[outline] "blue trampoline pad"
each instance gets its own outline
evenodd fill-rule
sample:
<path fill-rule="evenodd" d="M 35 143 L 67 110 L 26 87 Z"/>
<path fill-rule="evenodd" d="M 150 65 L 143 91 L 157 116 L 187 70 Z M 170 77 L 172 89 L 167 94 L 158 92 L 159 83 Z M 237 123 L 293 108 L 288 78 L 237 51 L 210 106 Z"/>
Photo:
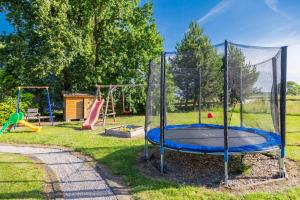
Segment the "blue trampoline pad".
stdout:
<path fill-rule="evenodd" d="M 198 153 L 224 153 L 224 127 L 220 125 L 204 124 L 193 124 L 191 125 L 170 125 L 165 127 L 165 141 L 164 146 L 167 148 L 182 151 Z M 232 126 L 228 128 L 228 137 L 229 153 L 251 153 L 268 151 L 280 148 L 281 143 L 281 139 L 279 134 L 258 129 L 241 127 L 236 127 Z M 160 144 L 160 128 L 155 128 L 150 130 L 147 134 L 148 140 L 152 143 L 157 145 Z"/>

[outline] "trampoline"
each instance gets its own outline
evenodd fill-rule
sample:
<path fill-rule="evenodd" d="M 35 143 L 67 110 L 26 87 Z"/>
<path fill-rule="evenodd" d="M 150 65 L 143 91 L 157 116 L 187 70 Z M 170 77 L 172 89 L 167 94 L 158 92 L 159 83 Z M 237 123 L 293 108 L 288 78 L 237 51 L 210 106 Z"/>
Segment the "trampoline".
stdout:
<path fill-rule="evenodd" d="M 186 47 L 182 48 L 178 47 L 175 52 L 163 52 L 150 62 L 147 84 L 147 93 L 145 127 L 145 136 L 144 157 L 149 159 L 148 150 L 148 142 L 160 147 L 160 172 L 164 174 L 164 158 L 166 149 L 175 151 L 199 154 L 215 154 L 224 156 L 224 181 L 228 184 L 229 172 L 229 156 L 237 154 L 260 153 L 276 150 L 277 157 L 279 161 L 279 173 L 281 177 L 285 177 L 285 169 L 284 165 L 286 138 L 286 83 L 287 47 L 263 47 L 242 45 L 226 41 L 221 44 L 211 46 L 207 40 L 207 46 L 202 48 Z"/>
<path fill-rule="evenodd" d="M 173 150 L 185 152 L 196 153 L 219 154 L 223 154 L 225 149 L 224 146 L 224 127 L 220 125 L 206 124 L 193 124 L 191 125 L 170 125 L 165 127 L 164 140 L 164 147 Z M 253 153 L 269 151 L 280 148 L 281 140 L 279 135 L 275 133 L 253 128 L 233 127 L 229 127 L 228 132 L 229 136 L 228 141 L 229 148 L 228 150 L 229 154 L 234 154 Z M 158 145 L 160 144 L 160 128 L 154 128 L 148 132 L 148 140 L 152 143 Z"/>

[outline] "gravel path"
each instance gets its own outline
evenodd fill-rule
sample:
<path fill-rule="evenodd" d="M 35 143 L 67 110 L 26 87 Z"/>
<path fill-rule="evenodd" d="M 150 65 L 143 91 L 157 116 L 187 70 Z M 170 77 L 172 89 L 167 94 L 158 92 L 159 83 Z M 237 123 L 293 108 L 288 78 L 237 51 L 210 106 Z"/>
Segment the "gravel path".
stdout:
<path fill-rule="evenodd" d="M 38 159 L 49 167 L 55 174 L 59 180 L 59 184 L 63 194 L 64 199 L 99 199 L 103 200 L 106 199 L 113 200 L 117 199 L 116 197 L 103 178 L 97 173 L 93 167 L 89 165 L 83 160 L 79 158 L 67 151 L 59 149 L 53 148 L 26 147 L 7 145 L 0 145 L 0 152 L 7 153 L 15 153 L 27 155 L 34 157 Z"/>

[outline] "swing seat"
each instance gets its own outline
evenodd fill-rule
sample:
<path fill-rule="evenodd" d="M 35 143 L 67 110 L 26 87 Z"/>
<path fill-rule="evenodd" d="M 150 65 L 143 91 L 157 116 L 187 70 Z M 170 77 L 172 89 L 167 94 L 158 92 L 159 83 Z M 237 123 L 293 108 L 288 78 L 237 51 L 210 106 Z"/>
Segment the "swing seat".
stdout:
<path fill-rule="evenodd" d="M 124 116 L 125 115 L 127 115 L 131 114 L 131 111 L 123 111 Z"/>

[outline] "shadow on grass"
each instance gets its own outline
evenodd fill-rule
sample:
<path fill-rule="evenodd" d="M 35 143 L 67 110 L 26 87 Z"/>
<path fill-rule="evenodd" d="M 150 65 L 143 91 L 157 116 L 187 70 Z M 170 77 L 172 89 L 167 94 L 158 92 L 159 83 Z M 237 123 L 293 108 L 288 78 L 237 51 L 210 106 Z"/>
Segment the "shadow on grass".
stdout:
<path fill-rule="evenodd" d="M 165 175 L 160 175 L 159 169 L 153 167 L 149 170 L 144 171 L 141 167 L 146 166 L 151 163 L 138 158 L 143 155 L 143 145 L 130 147 L 128 146 L 120 146 L 112 148 L 108 147 L 82 148 L 78 148 L 77 150 L 81 151 L 95 158 L 99 163 L 103 164 L 108 167 L 115 176 L 122 177 L 127 186 L 132 188 L 133 193 L 137 193 L 152 190 L 178 189 L 183 185 L 169 177 L 168 173 L 172 173 L 172 171 L 168 171 L 168 167 Z M 251 170 L 249 166 L 244 165 L 240 160 L 241 158 L 237 156 L 231 158 L 231 162 L 239 163 L 237 171 L 232 171 L 229 176 L 233 179 L 241 174 L 247 175 Z M 206 183 L 188 184 L 192 186 L 212 188 L 218 188 L 223 182 L 224 178 L 223 171 L 223 166 L 217 180 L 213 185 L 211 181 Z M 97 156 L 92 156 L 102 151 L 106 151 L 110 148 L 110 153 L 103 157 L 97 159 Z M 260 179 L 263 177 L 250 177 L 253 179 Z"/>
<path fill-rule="evenodd" d="M 158 190 L 170 188 L 175 188 L 179 187 L 179 185 L 170 181 L 150 178 L 141 173 L 137 168 L 138 160 L 138 156 L 143 150 L 143 146 L 135 146 L 131 147 L 125 146 L 120 146 L 112 148 L 108 147 L 82 148 L 75 149 L 89 155 L 98 161 L 102 164 L 108 167 L 110 172 L 112 172 L 115 177 L 123 177 L 122 183 L 127 185 L 127 186 L 131 187 L 134 193 L 139 192 L 153 190 Z M 100 151 L 107 151 L 107 149 L 111 149 L 111 153 L 101 158 L 97 159 L 93 154 Z M 117 182 L 120 182 L 120 180 L 112 179 Z"/>
<path fill-rule="evenodd" d="M 43 199 L 45 198 L 43 194 L 39 191 L 37 190 L 34 190 L 30 191 L 25 191 L 13 193 L 0 193 L 0 199 Z"/>
<path fill-rule="evenodd" d="M 65 128 L 69 128 L 75 130 L 82 130 L 81 125 L 83 122 L 80 123 L 80 122 L 76 123 L 65 123 L 57 125 L 55 126 L 58 127 Z"/>
<path fill-rule="evenodd" d="M 2 184 L 17 183 L 30 183 L 35 182 L 46 183 L 46 181 L 42 180 L 20 180 L 8 181 L 4 181 L 0 179 L 0 186 Z"/>
<path fill-rule="evenodd" d="M 296 147 L 300 147 L 300 144 L 299 143 L 295 143 L 293 144 L 288 144 L 285 146 Z"/>
<path fill-rule="evenodd" d="M 30 130 L 23 129 L 25 130 L 13 130 L 10 132 L 6 132 L 1 135 L 5 135 L 4 136 L 6 135 L 19 134 L 21 134 L 36 133 L 38 133 Z"/>
<path fill-rule="evenodd" d="M 160 176 L 159 167 L 155 167 L 149 162 L 139 160 L 139 156 L 142 156 L 143 146 L 139 145 L 140 146 L 120 146 L 110 149 L 109 147 L 91 148 L 81 148 L 77 149 L 93 157 L 102 164 L 106 165 L 115 175 L 122 177 L 126 184 L 132 188 L 133 193 L 137 193 L 152 190 L 160 190 L 177 189 L 182 187 L 182 179 L 172 179 L 177 174 L 169 175 L 173 173 L 171 168 L 168 169 L 168 164 L 167 167 L 166 174 Z M 199 187 L 204 187 L 213 189 L 221 187 L 224 180 L 224 172 L 223 159 L 221 155 L 220 159 L 212 159 L 218 161 L 218 163 L 213 163 L 209 166 L 219 165 L 220 167 L 216 167 L 217 171 L 209 170 L 200 170 L 194 176 L 195 181 L 187 181 L 188 185 Z M 252 167 L 243 163 L 240 156 L 232 156 L 230 160 L 231 167 L 230 172 L 230 179 L 234 179 L 237 181 L 256 180 L 259 182 L 264 179 L 272 179 L 278 177 L 273 175 L 265 176 L 264 174 L 252 175 Z M 108 152 L 106 156 L 97 159 L 97 153 L 102 151 Z M 148 164 L 152 165 L 151 169 L 146 169 L 145 172 L 142 168 L 143 166 L 147 167 Z M 202 171 L 208 173 L 204 180 L 200 172 Z M 184 160 L 183 162 L 198 162 L 198 158 L 193 160 Z M 199 162 L 206 159 L 204 157 Z M 219 173 L 216 175 L 211 175 L 214 173 Z M 186 168 L 190 167 L 187 163 Z M 209 180 L 210 176 L 214 179 Z M 185 159 L 183 155 L 181 159 Z M 253 159 L 249 158 L 250 162 Z M 193 155 L 196 157 L 199 155 Z M 256 162 L 254 158 L 253 162 Z"/>

